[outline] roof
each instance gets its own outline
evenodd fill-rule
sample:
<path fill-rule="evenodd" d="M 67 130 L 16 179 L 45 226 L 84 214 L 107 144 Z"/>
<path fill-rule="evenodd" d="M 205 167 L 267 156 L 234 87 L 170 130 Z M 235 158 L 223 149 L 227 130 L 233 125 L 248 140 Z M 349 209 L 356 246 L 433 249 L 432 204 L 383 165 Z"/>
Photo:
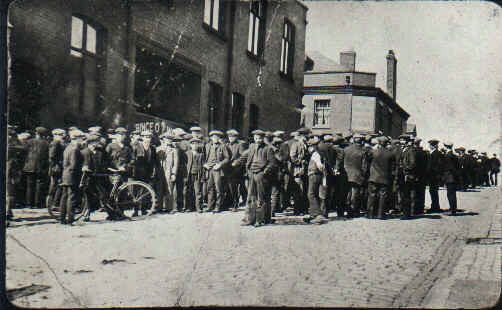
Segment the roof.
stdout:
<path fill-rule="evenodd" d="M 310 72 L 317 72 L 338 71 L 350 71 L 350 68 L 349 68 L 338 63 L 332 59 L 324 55 L 318 51 L 310 51 L 312 52 L 307 52 L 308 57 L 314 61 L 314 67 L 312 71 Z"/>

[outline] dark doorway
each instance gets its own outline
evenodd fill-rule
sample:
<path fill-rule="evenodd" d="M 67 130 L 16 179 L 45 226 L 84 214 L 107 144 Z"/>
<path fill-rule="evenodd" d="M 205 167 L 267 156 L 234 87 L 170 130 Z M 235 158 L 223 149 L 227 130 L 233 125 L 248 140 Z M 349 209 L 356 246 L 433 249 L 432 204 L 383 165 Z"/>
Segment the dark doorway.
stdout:
<path fill-rule="evenodd" d="M 188 124 L 198 124 L 200 117 L 200 109 L 201 77 L 179 64 L 169 59 L 171 58 L 158 54 L 151 49 L 141 46 L 137 46 L 136 53 L 135 90 L 134 97 L 137 111 L 145 113 L 176 122 Z"/>

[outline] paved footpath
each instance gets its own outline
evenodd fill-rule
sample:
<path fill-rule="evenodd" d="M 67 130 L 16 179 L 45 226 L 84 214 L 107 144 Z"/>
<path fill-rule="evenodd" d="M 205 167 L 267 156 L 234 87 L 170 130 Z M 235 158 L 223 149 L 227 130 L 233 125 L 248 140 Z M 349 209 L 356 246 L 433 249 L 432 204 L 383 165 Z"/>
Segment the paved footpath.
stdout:
<path fill-rule="evenodd" d="M 38 211 L 15 209 L 16 215 L 38 217 L 40 221 L 26 220 L 14 223 L 7 233 L 7 289 L 15 304 L 28 307 L 163 306 L 194 306 L 205 305 L 306 306 L 417 307 L 421 308 L 482 307 L 495 304 L 500 294 L 501 276 L 502 210 L 499 188 L 489 188 L 476 191 L 458 192 L 459 208 L 465 211 L 458 216 L 430 215 L 409 221 L 356 219 L 343 221 L 334 219 L 325 225 L 269 225 L 257 229 L 239 226 L 243 213 L 157 215 L 132 222 L 105 222 L 99 213 L 92 222 L 70 227 L 58 225 Z M 441 206 L 447 209 L 446 192 L 440 191 Z"/>

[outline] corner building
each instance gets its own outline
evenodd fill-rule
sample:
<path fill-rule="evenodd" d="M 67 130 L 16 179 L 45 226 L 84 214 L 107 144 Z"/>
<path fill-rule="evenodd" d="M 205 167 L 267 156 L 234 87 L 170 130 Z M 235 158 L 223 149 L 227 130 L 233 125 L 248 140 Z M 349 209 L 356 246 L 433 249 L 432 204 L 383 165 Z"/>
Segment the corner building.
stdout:
<path fill-rule="evenodd" d="M 305 34 L 307 9 L 299 0 L 275 1 L 169 0 L 156 1 L 152 0 L 14 0 L 9 7 L 9 21 L 12 25 L 9 43 L 11 78 L 8 91 L 9 122 L 30 130 L 40 124 L 50 128 L 75 125 L 85 128 L 90 125 L 140 127 L 162 131 L 177 126 L 187 127 L 197 124 L 207 133 L 211 129 L 235 128 L 245 135 L 255 128 L 292 130 L 297 128 L 300 117 L 298 106 L 301 99 L 305 58 Z"/>
<path fill-rule="evenodd" d="M 315 132 L 329 133 L 338 132 L 344 133 L 355 132 L 364 134 L 381 132 L 388 136 L 396 137 L 407 131 L 407 121 L 410 115 L 396 102 L 396 70 L 397 62 L 394 53 L 391 49 L 386 57 L 387 63 L 387 92 L 375 86 L 376 78 L 376 73 L 356 71 L 356 53 L 352 51 L 340 53 L 340 63 L 335 62 L 318 52 L 312 52 L 309 56 L 313 61 L 313 69 L 305 72 L 303 104 L 304 108 L 304 124 Z"/>

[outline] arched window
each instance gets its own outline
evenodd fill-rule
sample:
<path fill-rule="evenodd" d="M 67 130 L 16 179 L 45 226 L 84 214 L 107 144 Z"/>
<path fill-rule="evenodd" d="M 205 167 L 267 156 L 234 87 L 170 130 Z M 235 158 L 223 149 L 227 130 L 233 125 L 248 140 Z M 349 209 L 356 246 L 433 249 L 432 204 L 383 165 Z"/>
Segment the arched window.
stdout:
<path fill-rule="evenodd" d="M 68 93 L 68 98 L 72 107 L 83 113 L 82 118 L 94 117 L 99 108 L 99 100 L 101 89 L 101 72 L 104 66 L 104 28 L 84 16 L 78 15 L 73 15 L 71 25 L 71 42 L 70 46 L 71 64 L 70 83 L 67 89 Z"/>

